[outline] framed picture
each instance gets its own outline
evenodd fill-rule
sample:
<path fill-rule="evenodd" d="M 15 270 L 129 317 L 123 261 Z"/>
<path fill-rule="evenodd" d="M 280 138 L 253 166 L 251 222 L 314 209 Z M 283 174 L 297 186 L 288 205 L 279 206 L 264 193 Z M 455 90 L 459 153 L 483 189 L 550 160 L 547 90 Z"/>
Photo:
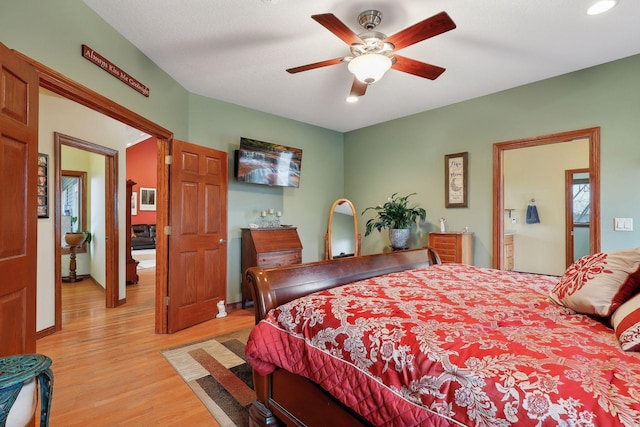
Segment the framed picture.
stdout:
<path fill-rule="evenodd" d="M 137 215 L 137 192 L 132 192 L 131 197 L 131 215 Z"/>
<path fill-rule="evenodd" d="M 38 169 L 37 173 L 38 177 L 37 179 L 38 183 L 37 192 L 37 208 L 38 218 L 49 218 L 48 191 L 48 155 L 40 153 L 38 155 Z"/>
<path fill-rule="evenodd" d="M 140 204 L 139 209 L 142 211 L 156 211 L 156 188 L 140 188 Z"/>
<path fill-rule="evenodd" d="M 467 187 L 468 152 L 445 155 L 445 208 L 467 207 L 468 200 Z"/>

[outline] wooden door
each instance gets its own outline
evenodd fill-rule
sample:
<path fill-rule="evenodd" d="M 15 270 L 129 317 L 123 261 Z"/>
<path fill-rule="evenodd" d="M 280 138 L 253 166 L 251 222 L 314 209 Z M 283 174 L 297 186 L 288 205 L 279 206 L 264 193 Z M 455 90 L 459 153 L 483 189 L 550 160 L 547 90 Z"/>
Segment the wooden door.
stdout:
<path fill-rule="evenodd" d="M 226 292 L 227 238 L 227 198 L 228 174 L 227 153 L 209 148 L 174 140 L 172 148 L 172 163 L 170 167 L 170 202 L 169 223 L 171 227 L 169 239 L 168 332 L 174 332 L 215 317 L 217 313 L 217 302 L 225 299 Z"/>
<path fill-rule="evenodd" d="M 37 212 L 38 114 L 38 76 L 33 68 L 20 59 L 5 46 L 0 43 L 0 184 L 0 261 L 0 337 L 0 357 L 15 354 L 36 352 L 36 262 Z"/>

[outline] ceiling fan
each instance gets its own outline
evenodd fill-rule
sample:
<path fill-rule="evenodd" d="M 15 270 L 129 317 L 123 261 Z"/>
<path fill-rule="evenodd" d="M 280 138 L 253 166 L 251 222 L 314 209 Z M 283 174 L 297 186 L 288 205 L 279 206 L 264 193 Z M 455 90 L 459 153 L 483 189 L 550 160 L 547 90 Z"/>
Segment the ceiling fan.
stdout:
<path fill-rule="evenodd" d="M 368 85 L 378 81 L 390 68 L 421 77 L 434 80 L 444 72 L 444 68 L 401 56 L 394 52 L 398 50 L 456 28 L 455 24 L 445 11 L 424 20 L 388 37 L 384 34 L 374 30 L 382 19 L 382 13 L 376 10 L 367 10 L 358 15 L 358 21 L 365 31 L 357 35 L 334 15 L 330 13 L 313 15 L 313 19 L 322 25 L 350 46 L 351 55 L 287 69 L 286 71 L 292 74 L 327 66 L 348 62 L 348 69 L 355 75 L 348 101 L 353 102 L 365 94 Z"/>

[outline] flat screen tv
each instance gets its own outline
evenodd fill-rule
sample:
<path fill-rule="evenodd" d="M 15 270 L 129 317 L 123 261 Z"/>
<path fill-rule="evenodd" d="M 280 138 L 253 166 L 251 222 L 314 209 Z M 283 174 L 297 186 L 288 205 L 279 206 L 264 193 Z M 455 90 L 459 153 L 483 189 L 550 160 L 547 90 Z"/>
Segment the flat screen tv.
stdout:
<path fill-rule="evenodd" d="M 240 149 L 236 150 L 235 175 L 238 182 L 299 188 L 302 154 L 303 150 L 242 137 L 240 143 Z"/>

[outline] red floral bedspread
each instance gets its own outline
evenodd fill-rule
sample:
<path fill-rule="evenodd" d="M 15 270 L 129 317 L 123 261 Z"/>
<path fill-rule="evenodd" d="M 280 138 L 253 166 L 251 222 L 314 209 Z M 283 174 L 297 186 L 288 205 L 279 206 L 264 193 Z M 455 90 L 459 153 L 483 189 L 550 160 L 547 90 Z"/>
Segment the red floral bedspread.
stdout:
<path fill-rule="evenodd" d="M 445 264 L 369 279 L 307 296 L 273 310 L 252 332 L 246 350 L 248 362 L 261 374 L 271 373 L 277 366 L 309 378 L 376 425 L 491 426 L 640 426 L 640 353 L 623 353 L 611 328 L 598 321 L 549 302 L 546 297 L 559 278 L 494 270 L 456 264 Z"/>

